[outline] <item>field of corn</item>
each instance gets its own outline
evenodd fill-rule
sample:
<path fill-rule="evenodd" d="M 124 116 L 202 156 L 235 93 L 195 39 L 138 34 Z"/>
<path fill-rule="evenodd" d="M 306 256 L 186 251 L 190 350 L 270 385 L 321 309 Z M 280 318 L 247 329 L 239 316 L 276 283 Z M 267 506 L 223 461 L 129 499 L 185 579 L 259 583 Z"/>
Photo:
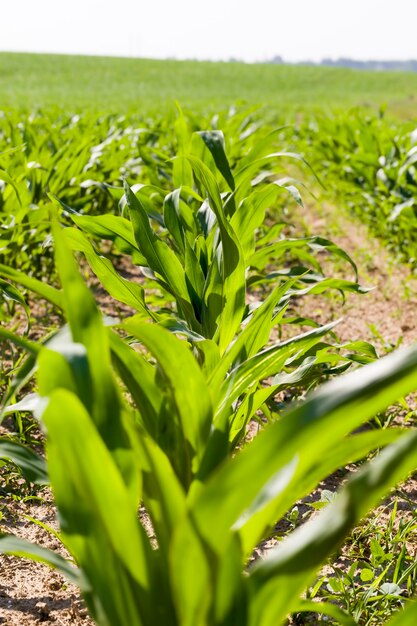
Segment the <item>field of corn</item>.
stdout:
<path fill-rule="evenodd" d="M 387 77 L 381 74 L 371 107 L 348 108 L 368 95 L 358 88 L 358 100 L 342 106 L 335 96 L 332 112 L 319 101 L 298 110 L 289 96 L 284 113 L 256 94 L 239 103 L 235 93 L 200 102 L 168 103 L 160 111 L 107 102 L 73 105 L 67 92 L 57 108 L 22 83 L 4 92 L 5 107 L 0 113 L 0 623 L 30 625 L 44 623 L 109 626 L 270 626 L 325 623 L 352 626 L 407 626 L 416 623 L 417 537 L 417 433 L 416 429 L 417 351 L 412 333 L 400 350 L 376 329 L 380 320 L 367 316 L 373 335 L 339 332 L 344 302 L 371 308 L 377 296 L 360 261 L 369 252 L 340 244 L 340 232 L 357 223 L 389 258 L 388 267 L 404 276 L 404 285 L 385 299 L 403 298 L 398 309 L 414 308 L 413 276 L 417 262 L 417 133 L 411 104 L 405 114 L 405 77 L 398 76 L 398 98 L 384 110 L 379 94 Z M 33 593 L 24 600 L 12 586 L 26 573 L 32 577 Z M 53 573 L 38 593 L 34 579 L 47 565 Z M 19 55 L 4 55 L 0 68 L 11 68 Z M 22 55 L 22 76 L 31 57 Z"/>

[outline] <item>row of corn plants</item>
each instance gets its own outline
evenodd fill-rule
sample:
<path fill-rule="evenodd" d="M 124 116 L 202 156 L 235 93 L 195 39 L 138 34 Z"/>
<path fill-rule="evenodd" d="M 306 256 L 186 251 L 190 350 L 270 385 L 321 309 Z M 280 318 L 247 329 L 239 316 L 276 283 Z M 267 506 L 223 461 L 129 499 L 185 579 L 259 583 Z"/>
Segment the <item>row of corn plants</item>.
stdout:
<path fill-rule="evenodd" d="M 99 117 L 86 113 L 79 115 L 69 115 L 59 111 L 39 111 L 31 114 L 0 110 L 0 252 L 9 264 L 32 273 L 48 272 L 51 248 L 48 205 L 52 196 L 56 196 L 77 211 L 90 215 L 107 213 L 113 210 L 115 198 L 120 199 L 119 190 L 121 177 L 140 178 L 142 183 L 162 185 L 171 178 L 170 158 L 181 151 L 181 131 L 187 123 L 193 130 L 226 127 L 231 138 L 229 147 L 232 160 L 241 156 L 241 151 L 249 148 L 256 142 L 260 131 L 260 119 L 256 111 L 242 109 L 239 113 L 226 111 L 212 118 L 187 114 L 187 121 L 175 114 L 151 117 L 104 115 Z"/>
<path fill-rule="evenodd" d="M 305 154 L 317 168 L 326 170 L 326 186 L 338 203 L 343 202 L 348 209 L 371 228 L 372 232 L 385 241 L 393 252 L 397 253 L 402 259 L 413 264 L 417 257 L 417 241 L 415 232 L 417 197 L 417 181 L 416 164 L 417 160 L 416 131 L 414 123 L 399 124 L 388 120 L 382 113 L 378 116 L 358 111 L 330 116 L 318 116 L 302 125 L 295 134 L 299 149 L 305 144 Z"/>
<path fill-rule="evenodd" d="M 3 414 L 31 409 L 46 431 L 46 462 L 27 449 L 4 440 L 2 456 L 14 460 L 34 481 L 51 483 L 59 515 L 62 541 L 72 556 L 69 560 L 12 536 L 0 537 L 1 551 L 44 561 L 78 584 L 95 623 L 110 626 L 138 624 L 208 625 L 281 624 L 291 612 L 314 610 L 344 624 L 355 624 L 353 618 L 332 604 L 313 605 L 301 597 L 321 564 L 336 548 L 349 530 L 389 488 L 417 467 L 416 434 L 392 428 L 381 431 L 357 429 L 376 413 L 417 386 L 417 352 L 413 348 L 372 363 L 377 355 L 364 341 L 340 346 L 332 335 L 333 325 L 321 326 L 288 313 L 290 304 L 300 296 L 332 289 L 363 292 L 358 283 L 324 277 L 313 253 L 327 251 L 353 264 L 344 252 L 323 238 L 291 239 L 283 237 L 281 225 L 265 227 L 265 211 L 282 191 L 298 198 L 294 181 L 272 175 L 271 163 L 298 156 L 270 150 L 271 136 L 251 146 L 241 158 L 227 156 L 223 135 L 217 130 L 192 132 L 180 113 L 175 127 L 181 149 L 165 171 L 158 167 L 154 181 L 115 191 L 121 198 L 119 214 L 87 215 L 60 198 L 49 209 L 55 217 L 53 236 L 55 263 L 61 284 L 60 289 L 3 263 L 0 269 L 4 282 L 22 298 L 18 286 L 33 291 L 62 311 L 67 326 L 38 342 L 0 326 L 0 336 L 27 351 L 3 399 Z M 261 561 L 250 561 L 254 549 L 293 505 L 336 469 L 363 458 L 377 448 L 385 448 L 376 459 L 357 472 L 329 507 L 286 539 Z M 108 293 L 137 312 L 126 320 L 103 318 L 74 261 L 72 251 L 81 252 Z M 358 370 L 330 382 L 284 412 L 273 401 L 280 391 L 299 386 L 306 389 L 355 363 L 366 364 Z M 100 249 L 102 239 L 113 241 L 114 249 L 142 268 L 142 279 L 135 282 L 124 278 Z M 253 441 L 245 441 L 247 425 L 262 410 L 272 421 Z M 274 328 L 312 325 L 311 330 L 277 341 Z M 137 512 L 142 502 L 152 523 L 156 544 L 149 537 Z M 35 373 L 36 393 L 14 402 Z M 391 623 L 408 624 L 415 611 L 413 603 Z M 247 294 L 257 290 L 259 300 L 251 306 Z M 76 224 L 61 230 L 57 218 Z"/>

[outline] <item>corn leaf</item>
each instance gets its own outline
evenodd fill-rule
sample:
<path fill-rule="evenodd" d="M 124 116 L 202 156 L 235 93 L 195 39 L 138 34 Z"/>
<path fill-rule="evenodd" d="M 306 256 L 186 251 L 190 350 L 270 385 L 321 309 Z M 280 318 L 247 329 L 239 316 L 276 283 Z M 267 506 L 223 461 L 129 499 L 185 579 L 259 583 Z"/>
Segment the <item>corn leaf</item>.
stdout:
<path fill-rule="evenodd" d="M 29 542 L 13 535 L 0 535 L 0 553 L 5 554 L 13 555 L 43 563 L 55 569 L 65 576 L 68 581 L 76 585 L 84 592 L 89 591 L 89 585 L 82 575 L 82 572 L 68 561 L 56 553 L 50 550 Z"/>
<path fill-rule="evenodd" d="M 213 130 L 208 130 L 206 131 L 198 131 L 196 134 L 201 138 L 213 157 L 215 164 L 232 191 L 235 189 L 235 183 L 226 154 L 224 136 L 221 131 Z"/>
<path fill-rule="evenodd" d="M 89 241 L 80 231 L 73 228 L 66 228 L 63 232 L 64 237 L 72 250 L 81 251 L 85 256 L 91 268 L 103 286 L 113 298 L 141 312 L 147 317 L 152 315 L 146 306 L 144 296 L 144 291 L 140 284 L 122 278 L 113 266 L 110 260 L 97 253 Z"/>
<path fill-rule="evenodd" d="M 51 393 L 43 418 L 48 431 L 47 455 L 51 482 L 60 516 L 62 536 L 93 588 L 100 603 L 99 611 L 104 613 L 110 623 L 148 624 L 151 607 L 151 582 L 154 575 L 154 556 L 147 537 L 137 518 L 136 506 L 110 453 L 81 402 L 70 392 L 58 389 Z M 93 616 L 97 611 L 97 605 L 93 610 Z M 106 568 L 101 567 L 106 561 Z"/>
<path fill-rule="evenodd" d="M 332 503 L 314 519 L 298 529 L 266 558 L 253 566 L 249 582 L 252 598 L 249 624 L 260 626 L 271 626 L 282 621 L 292 609 L 304 587 L 309 583 L 315 571 L 327 556 L 339 545 L 346 534 L 386 492 L 393 484 L 406 477 L 417 465 L 417 432 L 412 432 L 402 437 L 383 451 L 378 458 L 356 474 L 341 491 Z M 276 594 L 277 585 L 281 594 Z"/>
<path fill-rule="evenodd" d="M 32 277 L 25 273 L 2 264 L 0 264 L 0 275 L 19 284 L 36 293 L 59 308 L 62 308 L 61 294 L 58 290 L 44 282 L 43 282 Z"/>
<path fill-rule="evenodd" d="M 85 385 L 91 384 L 91 388 L 89 392 L 92 396 L 92 415 L 103 439 L 112 451 L 127 481 L 131 481 L 133 469 L 129 441 L 121 417 L 121 402 L 117 386 L 113 376 L 111 366 L 109 342 L 107 330 L 103 324 L 102 317 L 89 291 L 83 281 L 61 231 L 55 226 L 54 230 L 55 250 L 56 263 L 63 288 L 63 302 L 66 315 L 74 343 L 81 343 L 85 348 L 87 353 L 89 377 L 91 382 L 86 381 Z M 85 367 L 82 361 L 78 361 L 82 368 L 85 372 Z"/>
<path fill-rule="evenodd" d="M 13 441 L 2 438 L 0 440 L 0 459 L 6 459 L 18 466 L 26 480 L 38 484 L 48 484 L 49 480 L 48 477 L 46 464 L 43 458 L 27 447 Z"/>
<path fill-rule="evenodd" d="M 146 257 L 148 265 L 154 272 L 162 277 L 168 290 L 176 299 L 179 307 L 186 319 L 190 321 L 192 326 L 198 328 L 199 324 L 195 317 L 194 310 L 189 296 L 182 266 L 177 256 L 169 246 L 155 235 L 150 225 L 148 216 L 140 200 L 126 183 L 124 184 L 126 200 L 129 207 L 133 230 L 137 244 L 142 254 Z"/>
<path fill-rule="evenodd" d="M 137 338 L 150 350 L 157 361 L 164 381 L 164 385 L 172 403 L 173 413 L 177 418 L 182 437 L 182 453 L 184 457 L 185 470 L 188 474 L 195 465 L 194 455 L 199 462 L 204 454 L 207 439 L 210 431 L 213 415 L 212 402 L 206 382 L 202 373 L 187 345 L 162 328 L 147 324 L 142 324 L 127 320 L 122 327 Z M 191 476 L 182 478 L 190 480 Z M 181 454 L 179 449 L 176 454 Z"/>
<path fill-rule="evenodd" d="M 388 405 L 417 387 L 417 352 L 414 348 L 398 352 L 359 370 L 333 380 L 311 395 L 310 399 L 291 411 L 259 435 L 239 456 L 225 464 L 208 480 L 200 500 L 197 494 L 194 510 L 200 528 L 215 551 L 223 549 L 228 527 L 243 528 L 246 523 L 273 500 L 285 499 L 286 490 L 292 491 L 299 478 L 351 431 Z M 254 529 L 252 536 L 255 544 L 258 534 Z M 238 489 L 241 484 L 245 484 L 245 490 Z M 265 525 L 263 520 L 260 526 L 263 531 Z"/>
<path fill-rule="evenodd" d="M 221 268 L 217 268 L 217 264 L 213 263 L 211 267 L 216 271 L 216 278 L 208 277 L 204 295 L 204 302 L 211 325 L 216 320 L 217 328 L 215 335 L 222 355 L 231 342 L 241 323 L 245 304 L 245 268 L 243 252 L 238 239 L 225 215 L 217 183 L 209 169 L 197 158 L 190 156 L 187 158 L 191 165 L 195 174 L 208 194 L 210 206 L 216 216 L 222 244 L 221 251 Z"/>

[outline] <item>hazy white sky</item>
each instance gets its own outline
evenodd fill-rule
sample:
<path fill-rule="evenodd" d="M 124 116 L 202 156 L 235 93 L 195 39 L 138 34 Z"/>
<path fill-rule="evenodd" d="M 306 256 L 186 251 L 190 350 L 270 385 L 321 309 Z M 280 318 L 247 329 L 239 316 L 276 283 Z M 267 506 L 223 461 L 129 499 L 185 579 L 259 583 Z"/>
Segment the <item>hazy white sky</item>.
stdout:
<path fill-rule="evenodd" d="M 265 60 L 279 54 L 287 60 L 318 59 L 325 57 L 347 56 L 359 59 L 398 59 L 417 58 L 417 0 L 251 0 L 69 0 L 0 0 L 0 50 L 17 51 L 52 52 L 163 58 L 169 57 L 209 59 L 227 59 L 233 57 L 249 61 Z"/>

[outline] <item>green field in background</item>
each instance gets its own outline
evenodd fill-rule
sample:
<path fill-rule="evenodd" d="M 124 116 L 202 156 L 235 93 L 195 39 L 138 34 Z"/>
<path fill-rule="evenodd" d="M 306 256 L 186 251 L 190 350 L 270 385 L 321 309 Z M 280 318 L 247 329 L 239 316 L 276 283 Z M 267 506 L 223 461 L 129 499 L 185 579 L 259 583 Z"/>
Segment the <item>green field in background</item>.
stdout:
<path fill-rule="evenodd" d="M 368 72 L 346 69 L 322 67 L 164 60 L 9 53 L 0 53 L 0 109 L 10 107 L 28 110 L 56 105 L 61 108 L 77 111 L 87 108 L 91 110 L 122 113 L 136 111 L 141 113 L 154 112 L 172 106 L 173 100 L 178 100 L 182 106 L 205 111 L 241 102 L 267 105 L 271 115 L 289 114 L 320 109 L 325 111 L 349 108 L 358 105 L 375 109 L 386 102 L 389 113 L 404 118 L 416 118 L 417 102 L 417 74 L 397 72 Z"/>

